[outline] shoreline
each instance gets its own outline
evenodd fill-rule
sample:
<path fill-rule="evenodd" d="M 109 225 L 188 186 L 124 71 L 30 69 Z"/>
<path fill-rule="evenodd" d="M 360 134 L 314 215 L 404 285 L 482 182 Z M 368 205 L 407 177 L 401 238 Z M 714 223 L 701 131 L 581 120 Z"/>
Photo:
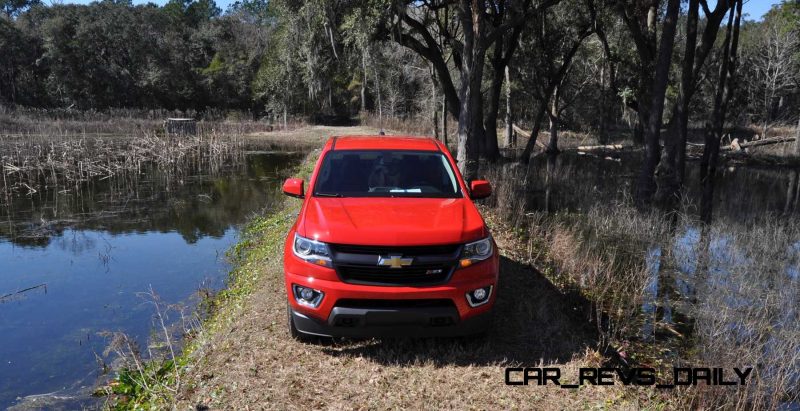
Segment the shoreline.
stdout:
<path fill-rule="evenodd" d="M 574 296 L 565 296 L 534 268 L 518 262 L 513 255 L 519 244 L 511 245 L 516 239 L 509 229 L 497 236 L 502 248 L 512 254 L 503 256 L 504 283 L 502 292 L 510 297 L 501 301 L 497 309 L 509 319 L 500 323 L 489 338 L 473 340 L 443 340 L 335 341 L 317 345 L 308 345 L 290 340 L 285 325 L 285 306 L 281 263 L 284 235 L 293 222 L 301 202 L 287 198 L 278 210 L 268 216 L 258 216 L 243 229 L 241 240 L 229 253 L 233 261 L 230 284 L 211 300 L 215 311 L 203 324 L 202 330 L 187 343 L 183 352 L 175 361 L 178 373 L 174 374 L 169 360 L 150 368 L 170 371 L 161 373 L 162 381 L 153 380 L 138 397 L 116 395 L 109 398 L 114 407 L 241 408 L 251 405 L 298 408 L 311 402 L 315 407 L 346 408 L 356 405 L 368 407 L 424 407 L 433 401 L 453 407 L 481 403 L 489 407 L 523 406 L 537 400 L 546 400 L 568 408 L 585 404 L 631 406 L 644 397 L 649 402 L 658 400 L 653 392 L 627 393 L 620 387 L 587 387 L 579 392 L 564 391 L 554 387 L 540 387 L 523 390 L 508 389 L 498 393 L 496 387 L 503 384 L 503 367 L 543 363 L 562 367 L 566 374 L 574 374 L 583 365 L 601 366 L 605 361 L 600 353 L 593 350 L 596 341 L 590 325 L 577 315 L 565 312 L 559 308 L 583 303 Z M 415 395 L 399 394 L 399 398 L 381 398 L 386 386 L 400 384 Z M 297 168 L 299 176 L 307 178 L 316 157 L 312 152 Z M 525 301 L 516 283 L 524 283 L 522 289 L 537 296 L 536 301 Z M 482 206 L 489 225 L 495 226 L 496 214 Z M 543 330 L 553 335 L 536 343 L 531 339 Z M 520 326 L 524 332 L 508 334 L 502 330 Z M 470 392 L 476 381 L 483 383 L 476 391 Z M 533 319 L 522 314 L 540 311 Z"/>
<path fill-rule="evenodd" d="M 602 297 L 581 292 L 569 278 L 587 266 L 571 266 L 572 262 L 595 256 L 599 267 L 603 265 L 604 249 L 590 250 L 590 254 L 559 255 L 553 244 L 530 238 L 556 228 L 556 234 L 580 242 L 578 226 L 557 226 L 557 218 L 530 226 L 540 230 L 524 233 L 525 227 L 514 228 L 497 206 L 481 206 L 482 213 L 498 239 L 502 253 L 502 301 L 498 299 L 498 309 L 506 317 L 486 339 L 471 341 L 429 340 L 377 341 L 335 341 L 314 346 L 291 341 L 285 328 L 285 306 L 281 268 L 283 237 L 293 222 L 300 201 L 286 198 L 273 215 L 257 217 L 243 229 L 241 241 L 229 252 L 234 259 L 230 285 L 211 302 L 217 308 L 177 361 L 180 377 L 166 381 L 161 388 L 136 399 L 132 404 L 157 407 L 243 408 L 249 405 L 328 408 L 371 407 L 424 407 L 433 401 L 452 408 L 478 403 L 488 407 L 521 407 L 543 400 L 562 408 L 594 405 L 619 408 L 691 406 L 701 404 L 725 392 L 680 389 L 672 392 L 640 387 L 586 387 L 573 391 L 544 387 L 517 389 L 503 386 L 503 368 L 517 366 L 557 366 L 567 375 L 576 375 L 578 368 L 650 363 L 659 360 L 657 352 L 666 341 L 633 344 L 625 347 L 598 344 L 598 324 L 590 318 L 597 313 L 600 323 L 605 313 L 592 311 Z M 386 387 L 399 386 L 408 392 L 385 398 Z M 298 168 L 305 178 L 313 166 L 311 155 Z M 531 247 L 541 252 L 542 259 L 531 259 Z M 180 381 L 177 391 L 166 388 L 175 381 Z M 599 352 L 599 347 L 610 347 L 610 351 Z"/>

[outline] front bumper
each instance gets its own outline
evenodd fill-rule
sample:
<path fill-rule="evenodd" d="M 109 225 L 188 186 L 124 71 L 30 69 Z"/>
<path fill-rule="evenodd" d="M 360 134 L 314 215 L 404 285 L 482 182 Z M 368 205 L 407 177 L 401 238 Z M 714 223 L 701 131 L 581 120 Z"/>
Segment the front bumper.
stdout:
<path fill-rule="evenodd" d="M 459 319 L 458 311 L 453 307 L 418 308 L 398 307 L 366 308 L 334 307 L 327 321 L 322 321 L 291 309 L 291 319 L 298 331 L 304 334 L 327 337 L 452 337 L 478 334 L 486 331 L 491 324 L 492 312 L 487 311 L 464 320 Z"/>
<path fill-rule="evenodd" d="M 392 286 L 362 285 L 343 282 L 333 269 L 318 266 L 298 259 L 291 251 L 291 232 L 287 239 L 284 255 L 285 288 L 291 311 L 291 318 L 299 332 L 313 335 L 361 337 L 386 336 L 453 336 L 473 334 L 485 331 L 491 322 L 491 311 L 496 299 L 499 276 L 499 257 L 497 253 L 489 259 L 469 267 L 457 269 L 445 284 L 414 286 Z M 325 294 L 318 307 L 310 307 L 298 304 L 293 295 L 292 283 L 321 291 Z M 467 302 L 466 293 L 485 286 L 494 286 L 488 302 L 477 307 L 471 307 Z M 412 306 L 419 300 L 446 300 L 453 303 L 446 306 L 430 307 Z M 354 301 L 362 305 L 347 304 Z"/>

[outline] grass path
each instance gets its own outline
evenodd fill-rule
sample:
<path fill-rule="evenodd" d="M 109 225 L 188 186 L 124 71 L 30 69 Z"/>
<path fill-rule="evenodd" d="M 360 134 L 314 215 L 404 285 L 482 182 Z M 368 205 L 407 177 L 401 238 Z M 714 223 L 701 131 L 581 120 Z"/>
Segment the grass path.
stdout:
<path fill-rule="evenodd" d="M 244 409 L 379 409 L 392 408 L 524 409 L 536 407 L 551 409 L 636 409 L 659 401 L 651 390 L 616 387 L 585 387 L 578 390 L 568 390 L 550 386 L 507 386 L 504 382 L 504 366 L 562 366 L 562 372 L 572 383 L 580 366 L 600 366 L 604 359 L 594 350 L 596 334 L 593 326 L 586 321 L 586 301 L 576 295 L 563 294 L 533 268 L 522 263 L 514 256 L 523 255 L 509 230 L 487 209 L 484 213 L 503 254 L 495 324 L 488 336 L 480 339 L 425 339 L 340 341 L 324 344 L 307 344 L 293 341 L 288 335 L 282 265 L 283 240 L 299 209 L 299 200 L 287 199 L 283 209 L 267 218 L 258 219 L 251 225 L 237 249 L 238 263 L 231 288 L 225 292 L 221 308 L 188 354 L 181 389 L 177 396 L 177 408 Z"/>

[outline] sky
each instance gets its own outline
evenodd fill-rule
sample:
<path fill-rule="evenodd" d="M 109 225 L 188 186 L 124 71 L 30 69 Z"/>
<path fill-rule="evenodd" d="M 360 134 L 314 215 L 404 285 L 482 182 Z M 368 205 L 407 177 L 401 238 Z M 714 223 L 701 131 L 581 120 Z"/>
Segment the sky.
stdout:
<path fill-rule="evenodd" d="M 745 0 L 743 7 L 743 13 L 749 15 L 748 20 L 761 20 L 762 16 L 770 9 L 772 5 L 780 3 L 780 0 Z M 92 0 L 42 0 L 46 4 L 50 4 L 51 2 L 62 3 L 66 3 L 87 4 L 92 2 Z M 231 3 L 232 3 L 236 0 L 215 0 L 217 5 L 221 10 L 225 11 Z M 152 2 L 161 5 L 165 4 L 167 0 L 133 0 L 133 4 L 144 4 Z M 713 8 L 716 4 L 716 0 L 709 0 L 709 7 Z"/>

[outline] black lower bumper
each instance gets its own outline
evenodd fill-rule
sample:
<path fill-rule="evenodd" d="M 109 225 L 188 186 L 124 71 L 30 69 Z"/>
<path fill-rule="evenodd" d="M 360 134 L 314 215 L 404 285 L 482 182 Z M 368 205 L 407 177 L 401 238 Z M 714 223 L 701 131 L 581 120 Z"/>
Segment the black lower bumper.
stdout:
<path fill-rule="evenodd" d="M 327 322 L 321 321 L 298 312 L 291 310 L 291 318 L 297 330 L 304 334 L 327 337 L 454 337 L 478 334 L 486 331 L 491 324 L 491 312 L 483 313 L 462 321 L 455 307 L 397 308 L 366 308 L 334 307 Z"/>

